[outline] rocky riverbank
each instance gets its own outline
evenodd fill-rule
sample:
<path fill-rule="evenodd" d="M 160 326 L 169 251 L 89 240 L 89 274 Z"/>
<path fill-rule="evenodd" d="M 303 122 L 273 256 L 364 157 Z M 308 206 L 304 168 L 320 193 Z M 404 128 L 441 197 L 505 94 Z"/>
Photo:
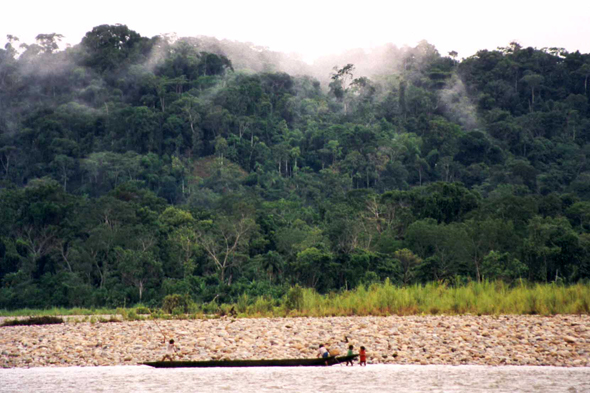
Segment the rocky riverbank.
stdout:
<path fill-rule="evenodd" d="M 160 359 L 164 351 L 163 339 L 174 338 L 180 349 L 178 359 L 188 360 L 316 357 L 317 345 L 323 343 L 333 351 L 344 353 L 351 343 L 357 351 L 361 344 L 367 348 L 368 363 L 417 364 L 440 364 L 590 366 L 590 315 L 561 315 L 552 317 L 532 316 L 442 316 L 292 318 L 164 320 L 148 320 L 104 323 L 80 322 L 70 318 L 66 324 L 55 325 L 0 327 L 0 367 L 81 366 L 131 365 Z"/>

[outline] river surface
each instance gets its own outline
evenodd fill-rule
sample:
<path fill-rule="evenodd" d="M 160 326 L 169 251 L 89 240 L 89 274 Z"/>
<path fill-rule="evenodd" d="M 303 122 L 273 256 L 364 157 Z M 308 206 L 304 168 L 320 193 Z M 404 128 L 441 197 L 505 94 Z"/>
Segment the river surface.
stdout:
<path fill-rule="evenodd" d="M 56 368 L 0 369 L 0 392 L 168 392 L 315 392 L 512 392 L 590 392 L 590 367 L 574 368 L 519 366 L 432 366 L 370 365 L 366 367 L 355 366 L 266 368 L 153 369 L 147 366 L 79 367 Z"/>

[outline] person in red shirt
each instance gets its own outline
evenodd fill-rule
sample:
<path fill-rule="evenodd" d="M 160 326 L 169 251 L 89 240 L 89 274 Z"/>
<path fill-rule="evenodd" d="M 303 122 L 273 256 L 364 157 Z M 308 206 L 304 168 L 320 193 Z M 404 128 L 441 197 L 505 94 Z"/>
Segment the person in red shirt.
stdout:
<path fill-rule="evenodd" d="M 366 350 L 364 346 L 362 346 L 360 347 L 359 358 L 359 364 L 362 366 L 366 366 Z"/>

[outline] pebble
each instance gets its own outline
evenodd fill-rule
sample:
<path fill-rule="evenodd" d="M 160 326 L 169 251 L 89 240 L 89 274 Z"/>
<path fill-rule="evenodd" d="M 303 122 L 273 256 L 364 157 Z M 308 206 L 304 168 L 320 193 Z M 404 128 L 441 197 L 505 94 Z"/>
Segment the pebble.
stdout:
<path fill-rule="evenodd" d="M 346 353 L 350 344 L 357 350 L 362 346 L 367 347 L 367 363 L 404 364 L 542 365 L 590 367 L 590 315 L 540 316 L 407 316 L 369 317 L 197 319 L 193 320 L 160 320 L 156 323 L 150 320 L 115 323 L 81 322 L 70 319 L 67 323 L 58 325 L 0 327 L 0 367 L 30 367 L 105 366 L 137 364 L 161 359 L 165 351 L 164 341 L 174 337 L 179 350 L 177 360 L 300 358 L 315 357 L 320 343 L 324 344 L 334 352 Z"/>

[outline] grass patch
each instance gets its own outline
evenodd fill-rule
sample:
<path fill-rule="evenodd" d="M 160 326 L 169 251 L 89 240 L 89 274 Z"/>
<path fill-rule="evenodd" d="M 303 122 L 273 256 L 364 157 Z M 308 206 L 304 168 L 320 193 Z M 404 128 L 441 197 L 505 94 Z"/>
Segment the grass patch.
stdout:
<path fill-rule="evenodd" d="M 107 318 L 99 318 L 98 321 L 100 323 L 117 323 L 122 322 L 122 320 L 114 316 L 110 316 L 107 320 Z M 91 322 L 93 322 L 92 319 Z"/>
<path fill-rule="evenodd" d="M 89 315 L 107 315 L 116 313 L 116 309 L 96 309 L 74 308 L 62 308 L 54 307 L 56 308 L 44 309 L 30 309 L 8 310 L 0 310 L 0 316 L 7 317 L 39 316 L 56 316 Z"/>
<path fill-rule="evenodd" d="M 26 319 L 21 319 L 7 320 L 3 322 L 1 326 L 23 326 L 38 325 L 59 324 L 64 323 L 64 319 L 60 317 L 44 316 L 37 317 L 30 317 Z"/>
<path fill-rule="evenodd" d="M 45 310 L 21 310 L 9 312 L 0 311 L 0 315 L 22 316 L 27 315 L 118 315 L 121 319 L 111 316 L 108 321 L 99 316 L 98 322 L 114 322 L 150 319 L 192 319 L 218 317 L 292 317 L 422 315 L 498 315 L 502 314 L 523 315 L 590 314 L 590 284 L 565 285 L 553 284 L 533 284 L 522 282 L 510 286 L 500 281 L 471 282 L 457 286 L 434 282 L 423 285 L 397 286 L 385 281 L 384 283 L 358 287 L 353 290 L 320 294 L 312 289 L 295 286 L 282 298 L 275 299 L 268 296 L 250 296 L 244 293 L 234 304 L 219 304 L 215 301 L 198 305 L 186 296 L 175 295 L 166 297 L 165 308 L 151 310 L 142 305 L 131 308 L 112 310 L 57 309 Z"/>

